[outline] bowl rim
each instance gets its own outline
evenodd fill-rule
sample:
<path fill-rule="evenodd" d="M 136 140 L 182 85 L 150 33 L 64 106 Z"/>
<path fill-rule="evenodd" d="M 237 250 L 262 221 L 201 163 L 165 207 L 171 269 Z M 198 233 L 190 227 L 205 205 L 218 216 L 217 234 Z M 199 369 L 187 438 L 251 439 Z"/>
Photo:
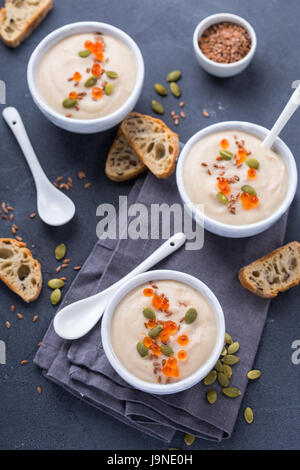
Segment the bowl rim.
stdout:
<path fill-rule="evenodd" d="M 230 225 L 219 221 L 199 212 L 196 205 L 190 199 L 185 189 L 183 178 L 183 169 L 186 158 L 192 146 L 202 138 L 221 130 L 229 130 L 236 131 L 240 129 L 261 139 L 269 130 L 263 126 L 245 121 L 223 121 L 218 123 L 210 125 L 195 133 L 187 142 L 182 149 L 178 159 L 176 171 L 176 179 L 178 190 L 183 201 L 189 209 L 191 214 L 195 213 L 200 216 L 200 220 L 204 220 L 204 229 L 207 221 L 209 226 L 216 227 L 219 231 L 214 233 L 226 232 L 226 236 L 231 236 L 241 238 L 257 234 L 267 229 L 272 225 L 287 211 L 293 200 L 297 189 L 297 181 L 298 179 L 297 168 L 294 157 L 290 149 L 280 137 L 276 138 L 272 148 L 279 147 L 284 151 L 279 154 L 285 161 L 288 173 L 289 184 L 285 197 L 279 206 L 270 216 L 266 218 L 251 224 L 241 225 Z"/>
<path fill-rule="evenodd" d="M 66 123 L 73 123 L 79 125 L 86 126 L 101 123 L 105 126 L 113 121 L 136 101 L 136 97 L 142 89 L 144 78 L 144 62 L 142 54 L 138 45 L 129 35 L 122 30 L 108 23 L 89 21 L 81 21 L 67 24 L 58 28 L 46 35 L 33 51 L 29 59 L 27 70 L 27 80 L 30 92 L 36 104 L 54 119 Z M 112 35 L 125 43 L 133 53 L 136 64 L 136 81 L 133 90 L 123 105 L 112 113 L 98 118 L 90 119 L 80 119 L 68 118 L 54 110 L 43 98 L 40 94 L 36 82 L 36 70 L 43 56 L 49 50 L 56 44 L 65 38 L 78 33 L 90 32 L 88 29 L 101 32 Z"/>
<path fill-rule="evenodd" d="M 106 307 L 102 320 L 101 330 L 102 344 L 106 355 L 111 365 L 120 376 L 124 380 L 135 388 L 148 393 L 161 395 L 168 394 L 177 393 L 187 389 L 199 382 L 212 370 L 220 355 L 224 346 L 225 330 L 225 322 L 223 310 L 216 296 L 205 283 L 193 276 L 179 271 L 166 269 L 168 270 L 159 270 L 149 271 L 138 275 L 124 283 L 113 296 Z M 191 375 L 180 381 L 168 384 L 161 384 L 148 382 L 138 378 L 128 371 L 122 363 L 118 359 L 113 349 L 110 336 L 111 321 L 116 307 L 128 292 L 150 280 L 175 280 L 187 284 L 200 292 L 210 304 L 215 315 L 217 323 L 217 339 L 213 350 L 208 360 L 195 372 Z"/>
<path fill-rule="evenodd" d="M 205 63 L 215 67 L 219 69 L 225 69 L 229 70 L 235 68 L 237 68 L 246 63 L 251 61 L 254 55 L 257 45 L 257 39 L 255 31 L 251 24 L 246 20 L 242 17 L 231 13 L 226 13 L 224 12 L 210 15 L 204 18 L 196 27 L 194 31 L 193 37 L 193 41 L 194 49 L 196 53 Z M 200 48 L 198 44 L 198 40 L 200 36 L 207 28 L 213 24 L 222 22 L 223 21 L 229 21 L 244 27 L 250 35 L 251 39 L 251 46 L 250 50 L 246 56 L 239 60 L 235 62 L 227 64 L 219 63 L 207 58 Z"/>

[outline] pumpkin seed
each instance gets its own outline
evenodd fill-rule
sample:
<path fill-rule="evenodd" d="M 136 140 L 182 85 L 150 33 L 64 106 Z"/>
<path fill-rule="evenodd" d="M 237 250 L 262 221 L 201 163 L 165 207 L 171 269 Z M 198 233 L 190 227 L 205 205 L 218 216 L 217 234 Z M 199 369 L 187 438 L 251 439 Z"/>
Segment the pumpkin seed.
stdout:
<path fill-rule="evenodd" d="M 261 371 L 259 370 L 252 370 L 250 371 L 249 371 L 247 375 L 248 379 L 254 380 L 259 378 L 261 375 Z"/>
<path fill-rule="evenodd" d="M 152 108 L 155 113 L 159 114 L 163 114 L 164 112 L 164 106 L 163 108 L 162 104 L 155 100 L 152 100 Z"/>
<path fill-rule="evenodd" d="M 158 325 L 156 326 L 149 331 L 148 336 L 152 338 L 152 339 L 157 337 L 163 329 L 164 328 L 160 325 Z"/>
<path fill-rule="evenodd" d="M 156 84 L 155 83 L 154 88 L 159 95 L 163 96 L 167 96 L 168 93 L 166 87 L 164 85 L 160 84 Z"/>
<path fill-rule="evenodd" d="M 257 160 L 254 158 L 249 158 L 246 160 L 246 164 L 251 168 L 259 169 L 257 168 L 259 168 L 259 164 L 258 160 Z"/>
<path fill-rule="evenodd" d="M 222 388 L 222 393 L 226 396 L 230 398 L 235 398 L 241 395 L 241 393 L 239 389 L 235 387 L 224 387 L 226 388 Z"/>
<path fill-rule="evenodd" d="M 89 50 L 85 49 L 81 51 L 77 54 L 82 58 L 85 58 L 89 56 L 92 53 Z"/>
<path fill-rule="evenodd" d="M 113 93 L 114 87 L 115 86 L 111 83 L 107 83 L 104 88 L 104 93 L 108 96 L 109 96 Z"/>
<path fill-rule="evenodd" d="M 225 346 L 224 347 L 221 353 L 221 356 L 226 356 L 227 354 L 227 350 Z"/>
<path fill-rule="evenodd" d="M 225 333 L 225 340 L 228 345 L 232 344 L 233 342 L 232 337 L 227 333 Z"/>
<path fill-rule="evenodd" d="M 221 150 L 219 151 L 220 157 L 221 155 L 224 160 L 231 160 L 233 157 L 233 153 L 228 150 Z"/>
<path fill-rule="evenodd" d="M 62 103 L 62 106 L 67 109 L 74 107 L 76 105 L 77 101 L 76 99 L 69 98 L 65 99 Z"/>
<path fill-rule="evenodd" d="M 254 416 L 253 411 L 250 407 L 246 407 L 248 408 L 245 408 L 244 412 L 244 416 L 245 420 L 248 424 L 251 424 L 253 422 Z"/>
<path fill-rule="evenodd" d="M 178 98 L 181 96 L 181 90 L 177 83 L 173 82 L 171 82 L 170 85 L 170 90 L 173 95 Z"/>
<path fill-rule="evenodd" d="M 207 391 L 206 394 L 207 401 L 211 404 L 213 404 L 217 401 L 218 395 L 217 397 L 217 392 L 213 389 L 211 389 Z"/>
<path fill-rule="evenodd" d="M 141 357 L 146 357 L 148 354 L 148 349 L 142 342 L 138 342 L 136 347 L 138 352 L 139 353 Z"/>
<path fill-rule="evenodd" d="M 98 77 L 94 76 L 89 77 L 85 82 L 84 85 L 86 87 L 91 87 L 95 85 L 97 83 Z"/>
<path fill-rule="evenodd" d="M 227 364 L 223 364 L 223 372 L 228 379 L 230 379 L 232 376 L 232 368 Z"/>
<path fill-rule="evenodd" d="M 191 446 L 194 442 L 195 440 L 195 436 L 194 436 L 190 434 L 185 434 L 184 439 L 184 441 L 187 446 Z"/>
<path fill-rule="evenodd" d="M 226 204 L 228 203 L 228 199 L 226 195 L 225 196 L 222 192 L 218 192 L 217 195 L 217 197 L 221 203 Z"/>
<path fill-rule="evenodd" d="M 239 350 L 240 346 L 239 342 L 235 341 L 237 342 L 234 342 L 230 345 L 228 347 L 228 354 L 234 354 Z"/>
<path fill-rule="evenodd" d="M 217 377 L 217 372 L 214 370 L 213 370 L 204 378 L 203 382 L 205 386 L 211 385 L 216 381 Z"/>
<path fill-rule="evenodd" d="M 194 322 L 196 320 L 197 316 L 197 310 L 194 308 L 189 308 L 186 313 L 184 319 L 186 324 L 190 324 Z"/>
<path fill-rule="evenodd" d="M 249 185 L 243 185 L 241 189 L 242 191 L 254 196 L 258 195 L 257 194 L 256 190 L 251 186 Z"/>
<path fill-rule="evenodd" d="M 48 281 L 48 287 L 52 288 L 50 289 L 62 288 L 64 285 L 64 281 L 62 279 L 58 279 L 54 278 L 56 279 L 52 279 Z"/>
<path fill-rule="evenodd" d="M 166 345 L 161 345 L 161 350 L 164 355 L 169 357 L 170 356 L 174 354 L 174 352 L 172 348 L 170 346 Z"/>
<path fill-rule="evenodd" d="M 214 369 L 218 372 L 223 372 L 223 368 L 224 366 L 220 360 L 218 360 L 214 367 Z"/>
<path fill-rule="evenodd" d="M 181 75 L 181 71 L 177 70 L 173 70 L 175 71 L 172 71 L 167 75 L 166 80 L 169 82 L 175 82 L 180 79 Z"/>
<path fill-rule="evenodd" d="M 66 245 L 62 243 L 63 244 L 58 245 L 55 250 L 55 256 L 57 260 L 60 260 L 64 258 L 66 254 L 67 248 L 66 250 Z"/>
<path fill-rule="evenodd" d="M 143 309 L 143 314 L 145 318 L 150 319 L 154 319 L 155 321 L 156 317 L 155 313 L 152 308 L 147 307 Z"/>
<path fill-rule="evenodd" d="M 222 387 L 228 387 L 229 381 L 229 380 L 223 372 L 218 372 L 217 379 L 219 383 Z"/>
<path fill-rule="evenodd" d="M 56 288 L 52 293 L 50 297 L 51 303 L 53 305 L 57 305 L 60 301 L 62 296 L 61 292 L 59 288 Z"/>
<path fill-rule="evenodd" d="M 113 71 L 106 71 L 106 74 L 109 78 L 114 79 L 118 78 L 118 76 L 119 76 L 117 72 Z"/>
<path fill-rule="evenodd" d="M 222 362 L 228 365 L 233 365 L 239 362 L 240 358 L 234 355 L 227 355 L 222 358 Z"/>

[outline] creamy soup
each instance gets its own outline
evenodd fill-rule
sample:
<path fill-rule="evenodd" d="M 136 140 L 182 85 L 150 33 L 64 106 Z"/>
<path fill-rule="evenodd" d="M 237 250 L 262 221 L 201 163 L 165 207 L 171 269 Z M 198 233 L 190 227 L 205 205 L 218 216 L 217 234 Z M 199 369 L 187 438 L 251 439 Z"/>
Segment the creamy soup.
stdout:
<path fill-rule="evenodd" d="M 272 150 L 263 148 L 259 138 L 248 133 L 233 130 L 212 134 L 201 139 L 192 147 L 186 158 L 183 171 L 184 186 L 191 201 L 195 204 L 203 204 L 205 215 L 220 222 L 233 225 L 244 225 L 254 223 L 267 218 L 280 206 L 287 192 L 288 186 L 288 174 L 286 166 L 281 156 Z"/>
<path fill-rule="evenodd" d="M 84 33 L 70 36 L 56 44 L 45 54 L 40 63 L 37 72 L 37 84 L 40 94 L 51 108 L 57 112 L 71 118 L 84 119 L 94 119 L 111 114 L 124 104 L 134 89 L 136 78 L 136 64 L 134 56 L 130 49 L 123 43 L 114 37 L 106 35 Z"/>
<path fill-rule="evenodd" d="M 208 360 L 212 353 L 217 339 L 217 325 L 216 318 L 210 304 L 201 293 L 186 284 L 171 280 L 162 280 L 139 286 L 127 294 L 117 307 L 113 315 L 111 327 L 111 338 L 112 346 L 119 360 L 130 373 L 145 381 L 164 384 L 179 381 L 189 376 L 195 372 Z"/>

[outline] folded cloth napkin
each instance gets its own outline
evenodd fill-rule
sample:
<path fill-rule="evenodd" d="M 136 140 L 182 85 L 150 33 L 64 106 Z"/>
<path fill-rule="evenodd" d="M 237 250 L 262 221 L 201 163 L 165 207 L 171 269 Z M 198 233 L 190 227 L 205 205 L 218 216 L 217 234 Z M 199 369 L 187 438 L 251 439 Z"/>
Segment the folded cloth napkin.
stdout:
<path fill-rule="evenodd" d="M 170 443 L 177 431 L 189 432 L 199 437 L 218 441 L 231 436 L 247 383 L 247 371 L 252 368 L 269 307 L 269 300 L 260 298 L 245 290 L 238 281 L 237 274 L 239 268 L 279 246 L 283 241 L 286 225 L 286 215 L 267 231 L 254 237 L 239 239 L 230 239 L 217 236 L 205 231 L 204 244 L 203 249 L 196 251 L 188 251 L 183 247 L 161 263 L 158 267 L 182 271 L 195 276 L 208 285 L 218 298 L 224 310 L 227 331 L 240 343 L 240 362 L 235 366 L 231 383 L 242 391 L 242 395 L 235 399 L 227 398 L 220 393 L 217 402 L 213 405 L 208 404 L 205 393 L 207 387 L 200 383 L 181 393 L 164 396 L 155 396 L 136 390 L 123 381 L 111 367 L 104 353 L 101 343 L 101 322 L 84 338 L 71 342 L 60 339 L 56 334 L 51 324 L 35 357 L 35 363 L 42 368 L 45 376 L 88 403 L 135 428 Z M 61 307 L 102 290 L 121 278 L 161 245 L 161 240 L 128 239 L 114 240 L 99 240 L 66 295 Z M 128 204 L 136 202 L 146 205 L 166 203 L 170 205 L 180 202 L 174 175 L 166 181 L 158 180 L 150 174 L 138 179 L 130 193 Z"/>

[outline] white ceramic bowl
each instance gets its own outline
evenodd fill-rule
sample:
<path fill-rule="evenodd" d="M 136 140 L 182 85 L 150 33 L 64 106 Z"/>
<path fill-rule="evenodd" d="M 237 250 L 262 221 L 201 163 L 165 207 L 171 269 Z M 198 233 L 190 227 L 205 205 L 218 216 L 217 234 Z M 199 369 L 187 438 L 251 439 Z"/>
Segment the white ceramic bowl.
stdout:
<path fill-rule="evenodd" d="M 106 130 L 113 127 L 121 122 L 134 108 L 140 96 L 142 90 L 144 79 L 144 61 L 140 49 L 130 36 L 121 30 L 115 27 L 105 23 L 86 21 L 66 25 L 54 31 L 45 37 L 39 44 L 33 52 L 28 63 L 27 74 L 29 89 L 35 103 L 43 114 L 53 123 L 58 126 L 69 131 L 77 133 L 94 133 Z M 95 119 L 83 120 L 68 118 L 56 112 L 48 105 L 39 93 L 36 83 L 36 72 L 41 59 L 48 50 L 61 40 L 71 35 L 81 33 L 89 33 L 92 32 L 100 32 L 111 35 L 127 45 L 132 52 L 135 58 L 137 71 L 135 87 L 127 100 L 120 108 L 109 115 Z"/>
<path fill-rule="evenodd" d="M 202 68 L 211 74 L 220 77 L 228 77 L 236 75 L 245 69 L 251 61 L 254 55 L 256 49 L 257 41 L 255 32 L 252 26 L 245 20 L 241 17 L 230 13 L 219 13 L 207 17 L 198 24 L 194 32 L 193 39 L 193 43 L 195 55 L 198 62 Z M 239 25 L 245 28 L 251 37 L 251 48 L 248 54 L 242 59 L 236 62 L 229 64 L 224 64 L 215 62 L 207 58 L 202 52 L 199 46 L 198 41 L 203 32 L 212 25 L 221 22 L 231 22 Z"/>
<path fill-rule="evenodd" d="M 297 167 L 292 153 L 286 144 L 278 137 L 275 142 L 272 148 L 282 157 L 287 167 L 289 184 L 286 196 L 281 204 L 273 214 L 267 218 L 252 224 L 237 226 L 222 223 L 205 215 L 205 206 L 203 215 L 198 212 L 200 220 L 204 220 L 204 228 L 211 232 L 225 237 L 236 238 L 240 238 L 252 236 L 260 233 L 266 230 L 278 221 L 278 220 L 288 209 L 294 198 L 297 187 Z M 182 150 L 178 161 L 176 173 L 177 185 L 180 195 L 190 214 L 194 218 L 197 213 L 197 209 L 188 196 L 184 186 L 183 175 L 183 169 L 186 158 L 194 144 L 207 135 L 217 132 L 222 132 L 228 130 L 234 130 L 247 132 L 256 136 L 263 140 L 269 130 L 263 127 L 252 123 L 239 121 L 226 121 L 206 127 L 191 137 L 185 145 Z"/>
<path fill-rule="evenodd" d="M 224 345 L 225 329 L 225 323 L 222 309 L 217 299 L 210 289 L 201 281 L 190 275 L 181 272 L 169 270 L 158 270 L 144 273 L 137 276 L 125 283 L 112 298 L 107 307 L 103 316 L 101 330 L 103 348 L 110 363 L 119 375 L 128 383 L 134 387 L 148 393 L 160 395 L 180 392 L 189 388 L 202 380 L 213 368 L 219 357 Z M 161 279 L 178 281 L 193 287 L 203 295 L 211 305 L 217 321 L 217 338 L 215 346 L 211 355 L 207 362 L 192 375 L 180 381 L 168 384 L 162 384 L 147 382 L 136 377 L 127 370 L 121 363 L 115 354 L 111 342 L 111 323 L 114 312 L 117 306 L 126 294 L 138 286 L 150 280 L 163 280 Z"/>

